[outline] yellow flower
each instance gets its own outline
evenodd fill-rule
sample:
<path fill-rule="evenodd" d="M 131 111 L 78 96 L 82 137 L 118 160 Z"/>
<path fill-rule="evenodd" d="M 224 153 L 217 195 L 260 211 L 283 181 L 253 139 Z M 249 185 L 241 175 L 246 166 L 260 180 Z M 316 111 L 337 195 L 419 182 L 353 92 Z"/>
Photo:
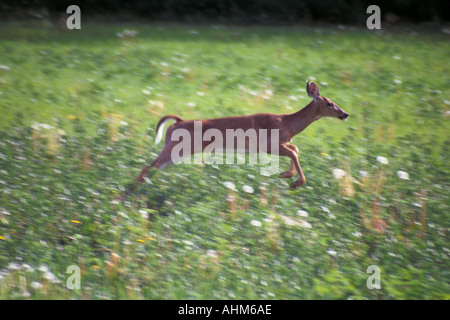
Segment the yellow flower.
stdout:
<path fill-rule="evenodd" d="M 137 239 L 138 242 L 143 243 L 144 243 L 144 240 L 140 239 Z"/>
<path fill-rule="evenodd" d="M 73 120 L 77 119 L 75 116 L 71 115 L 70 116 L 69 114 L 68 119 Z"/>
<path fill-rule="evenodd" d="M 100 269 L 100 266 L 96 265 L 94 265 L 93 264 L 92 269 Z"/>
<path fill-rule="evenodd" d="M 123 116 L 121 114 L 111 113 L 110 116 L 116 118 L 123 118 Z"/>
<path fill-rule="evenodd" d="M 148 240 L 154 241 L 157 240 L 151 237 L 146 237 L 147 241 Z"/>
<path fill-rule="evenodd" d="M 6 238 L 2 236 L 0 236 L 0 240 L 6 240 Z"/>
<path fill-rule="evenodd" d="M 327 153 L 321 152 L 321 155 L 324 156 L 329 156 Z"/>
<path fill-rule="evenodd" d="M 81 224 L 81 221 L 75 220 L 71 220 L 71 222 L 77 224 Z"/>

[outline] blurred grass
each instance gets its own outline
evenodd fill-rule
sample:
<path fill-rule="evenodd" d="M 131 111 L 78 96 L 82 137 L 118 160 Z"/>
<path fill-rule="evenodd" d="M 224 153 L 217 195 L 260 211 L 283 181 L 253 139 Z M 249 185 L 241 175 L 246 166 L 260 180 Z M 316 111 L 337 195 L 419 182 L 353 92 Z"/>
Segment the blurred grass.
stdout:
<path fill-rule="evenodd" d="M 449 123 L 449 47 L 448 36 L 421 28 L 372 31 L 326 27 L 254 27 L 102 24 L 83 23 L 83 30 L 61 32 L 49 25 L 26 26 L 19 22 L 0 25 L 0 77 L 0 294 L 0 298 L 131 298 L 172 299 L 239 298 L 244 299 L 449 298 L 448 251 Z M 150 181 L 125 205 L 112 204 L 110 200 L 134 178 L 144 164 L 156 157 L 162 146 L 153 146 L 154 128 L 161 115 L 173 113 L 189 119 L 248 114 L 260 112 L 290 113 L 310 103 L 303 86 L 308 79 L 317 81 L 321 92 L 351 114 L 346 122 L 323 118 L 292 140 L 300 149 L 299 159 L 308 180 L 304 188 L 291 192 L 285 179 L 261 176 L 258 168 L 245 165 L 199 166 L 178 165 L 151 174 Z M 82 289 L 70 291 L 65 287 L 67 266 L 77 264 L 82 270 Z M 366 268 L 374 264 L 382 268 L 381 290 L 368 290 Z M 343 180 L 333 180 L 332 169 L 343 168 L 348 174 Z M 118 37 L 126 29 L 139 31 L 136 36 Z M 410 181 L 397 178 L 398 170 L 409 172 Z M 233 182 L 239 191 L 230 191 L 223 185 L 227 181 Z M 376 156 L 388 157 L 389 165 L 376 162 Z M 254 193 L 242 192 L 243 186 L 252 186 Z M 287 159 L 281 159 L 281 169 L 289 166 Z M 307 211 L 308 217 L 298 216 L 298 210 Z"/>

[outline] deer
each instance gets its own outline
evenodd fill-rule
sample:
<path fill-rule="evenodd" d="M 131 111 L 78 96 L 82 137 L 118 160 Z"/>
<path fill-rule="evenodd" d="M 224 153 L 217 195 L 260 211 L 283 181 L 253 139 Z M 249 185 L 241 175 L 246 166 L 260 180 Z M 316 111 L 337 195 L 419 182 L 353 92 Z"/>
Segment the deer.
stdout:
<path fill-rule="evenodd" d="M 257 133 L 259 129 L 278 130 L 278 140 L 280 141 L 271 141 L 272 136 L 268 136 L 267 147 L 264 151 L 268 154 L 272 154 L 272 150 L 271 146 L 275 142 L 278 147 L 278 156 L 282 156 L 290 158 L 291 162 L 289 170 L 280 174 L 280 178 L 291 178 L 297 173 L 298 177 L 291 186 L 291 189 L 297 189 L 307 181 L 299 163 L 298 156 L 299 150 L 295 145 L 291 144 L 292 139 L 298 134 L 304 130 L 313 122 L 323 117 L 330 117 L 344 120 L 348 118 L 349 114 L 343 110 L 328 98 L 320 96 L 318 86 L 313 82 L 306 81 L 306 94 L 313 99 L 310 103 L 300 110 L 296 112 L 287 114 L 260 113 L 251 115 L 217 118 L 200 120 L 202 125 L 202 133 L 207 130 L 212 128 L 220 131 L 225 136 L 227 129 L 255 129 Z M 176 115 L 166 115 L 159 120 L 156 129 L 156 144 L 161 141 L 165 124 L 169 121 L 176 121 L 166 129 L 165 142 L 162 151 L 154 161 L 144 167 L 132 185 L 117 199 L 122 201 L 135 190 L 138 185 L 144 182 L 148 171 L 152 168 L 161 170 L 174 163 L 172 156 L 172 152 L 174 148 L 179 142 L 171 139 L 173 132 L 178 129 L 184 129 L 194 136 L 194 120 L 184 120 Z M 203 152 L 207 144 L 203 141 L 200 148 L 192 148 L 191 153 L 183 156 L 190 156 L 195 153 L 199 153 Z M 258 148 L 255 150 L 248 150 L 248 143 L 246 143 L 244 152 L 261 152 Z M 228 150 L 224 148 L 225 152 L 233 152 L 237 150 Z"/>

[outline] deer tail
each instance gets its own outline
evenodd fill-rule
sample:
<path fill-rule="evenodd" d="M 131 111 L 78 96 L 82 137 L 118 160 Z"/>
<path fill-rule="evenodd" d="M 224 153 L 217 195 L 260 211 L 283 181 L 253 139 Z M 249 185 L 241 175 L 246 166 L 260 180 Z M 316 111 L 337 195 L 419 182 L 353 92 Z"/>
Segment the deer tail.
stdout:
<path fill-rule="evenodd" d="M 175 120 L 176 122 L 177 123 L 184 120 L 181 119 L 181 118 L 175 115 L 167 115 L 160 119 L 160 120 L 157 125 L 156 130 L 156 135 L 155 144 L 158 144 L 162 139 L 164 128 L 167 121 L 171 120 Z"/>

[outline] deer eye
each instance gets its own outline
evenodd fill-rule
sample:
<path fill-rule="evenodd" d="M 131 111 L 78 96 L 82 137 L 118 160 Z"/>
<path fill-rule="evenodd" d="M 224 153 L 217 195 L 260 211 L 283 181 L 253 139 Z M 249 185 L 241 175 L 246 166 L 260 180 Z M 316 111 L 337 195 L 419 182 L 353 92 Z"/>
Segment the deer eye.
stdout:
<path fill-rule="evenodd" d="M 333 103 L 329 102 L 331 103 L 328 103 L 328 107 L 331 108 L 333 107 Z"/>

